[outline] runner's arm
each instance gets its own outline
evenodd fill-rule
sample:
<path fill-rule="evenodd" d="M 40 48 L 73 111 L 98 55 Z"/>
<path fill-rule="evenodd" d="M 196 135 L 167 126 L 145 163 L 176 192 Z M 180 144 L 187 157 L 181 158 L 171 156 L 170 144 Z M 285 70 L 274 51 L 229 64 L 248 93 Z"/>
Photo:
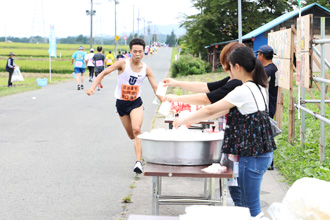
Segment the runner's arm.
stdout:
<path fill-rule="evenodd" d="M 180 87 L 181 89 L 197 93 L 206 93 L 210 92 L 208 88 L 207 83 L 203 82 L 196 82 L 178 81 L 177 80 L 170 78 L 166 78 L 161 81 L 166 84 L 163 86 L 176 87 Z"/>
<path fill-rule="evenodd" d="M 146 68 L 146 75 L 148 78 L 150 84 L 154 91 L 154 92 L 160 101 L 163 101 L 163 97 L 156 94 L 158 85 L 157 84 L 155 80 L 154 75 L 150 67 L 148 65 Z"/>
<path fill-rule="evenodd" d="M 95 90 L 95 89 L 99 84 L 105 76 L 116 70 L 120 71 L 124 71 L 122 70 L 125 69 L 125 60 L 122 60 L 115 63 L 109 67 L 108 67 L 99 74 L 93 83 L 91 87 L 91 88 L 86 91 L 87 95 L 91 95 L 94 94 Z"/>

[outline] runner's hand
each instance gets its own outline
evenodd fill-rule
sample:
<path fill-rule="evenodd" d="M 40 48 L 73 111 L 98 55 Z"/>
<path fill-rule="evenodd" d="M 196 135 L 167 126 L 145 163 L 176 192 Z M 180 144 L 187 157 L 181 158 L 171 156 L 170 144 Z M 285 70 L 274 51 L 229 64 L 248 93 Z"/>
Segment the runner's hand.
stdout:
<path fill-rule="evenodd" d="M 164 87 L 167 86 L 172 87 L 176 87 L 177 86 L 176 83 L 177 85 L 177 80 L 175 80 L 171 78 L 166 78 L 161 81 L 164 83 Z"/>
<path fill-rule="evenodd" d="M 88 89 L 86 92 L 87 96 L 88 94 L 89 96 L 94 94 L 95 90 L 91 89 Z"/>

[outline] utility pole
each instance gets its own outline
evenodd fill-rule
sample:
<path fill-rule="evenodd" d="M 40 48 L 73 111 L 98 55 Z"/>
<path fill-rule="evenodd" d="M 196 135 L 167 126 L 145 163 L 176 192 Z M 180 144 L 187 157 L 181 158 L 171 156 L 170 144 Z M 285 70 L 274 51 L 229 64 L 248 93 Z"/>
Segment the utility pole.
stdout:
<path fill-rule="evenodd" d="M 148 30 L 148 41 L 149 41 L 148 45 L 150 46 L 150 24 L 153 22 L 151 21 L 147 21 L 148 25 L 149 23 Z"/>
<path fill-rule="evenodd" d="M 143 18 L 144 24 L 144 41 L 146 41 L 145 36 L 145 18 Z"/>
<path fill-rule="evenodd" d="M 242 5 L 241 0 L 238 0 L 238 26 L 239 32 L 238 30 L 239 39 L 239 43 L 242 43 Z"/>
<path fill-rule="evenodd" d="M 116 0 L 114 0 L 115 4 L 115 36 L 117 36 L 117 29 L 116 14 L 116 6 L 119 2 Z M 115 40 L 115 50 L 114 55 L 116 58 L 117 54 L 117 40 Z"/>
<path fill-rule="evenodd" d="M 156 41 L 155 32 L 155 24 L 154 26 L 154 30 L 153 41 L 153 45 L 155 41 Z"/>
<path fill-rule="evenodd" d="M 133 34 L 132 38 L 134 38 L 134 19 L 135 21 L 134 14 L 134 4 L 133 6 Z"/>
<path fill-rule="evenodd" d="M 89 16 L 90 14 L 90 48 L 94 47 L 93 46 L 93 14 L 94 16 L 96 12 L 97 11 L 93 10 L 93 0 L 91 0 L 91 8 L 90 12 L 89 10 L 86 10 L 86 15 Z"/>
<path fill-rule="evenodd" d="M 137 37 L 139 38 L 140 34 L 139 36 L 139 24 L 140 20 L 141 20 L 143 19 L 139 17 L 139 8 L 138 11 L 138 19 L 137 17 L 138 25 L 138 33 Z"/>
<path fill-rule="evenodd" d="M 116 14 L 116 5 L 119 4 L 119 1 L 115 0 L 109 0 L 111 3 L 112 1 L 116 4 L 113 6 L 115 6 L 114 10 L 115 8 L 115 38 L 117 35 L 117 29 Z M 117 54 L 117 40 L 115 40 L 115 48 L 114 55 L 116 58 Z"/>

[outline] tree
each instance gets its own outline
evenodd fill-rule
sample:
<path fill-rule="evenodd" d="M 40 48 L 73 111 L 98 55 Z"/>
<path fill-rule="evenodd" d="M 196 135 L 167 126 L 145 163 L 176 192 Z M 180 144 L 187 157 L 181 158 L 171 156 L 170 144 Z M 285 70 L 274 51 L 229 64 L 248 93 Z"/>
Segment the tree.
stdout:
<path fill-rule="evenodd" d="M 189 16 L 185 16 L 185 20 L 180 25 L 186 29 L 186 34 L 183 38 L 188 48 L 190 53 L 196 56 L 201 53 L 202 57 L 206 59 L 207 53 L 204 47 L 213 43 L 222 42 L 237 39 L 238 37 L 238 8 L 237 1 L 229 0 L 193 0 L 193 6 L 201 13 Z M 242 28 L 243 35 L 248 33 L 288 11 L 291 11 L 297 0 L 261 0 L 257 1 L 251 0 L 242 0 Z"/>
<path fill-rule="evenodd" d="M 172 47 L 173 46 L 175 46 L 176 42 L 176 35 L 174 34 L 174 30 L 172 30 L 171 35 L 167 35 L 167 37 L 165 43 Z"/>
<path fill-rule="evenodd" d="M 329 9 L 330 7 L 330 0 L 305 0 L 306 2 L 306 4 L 303 4 L 304 6 L 307 5 L 314 3 L 317 3 Z"/>

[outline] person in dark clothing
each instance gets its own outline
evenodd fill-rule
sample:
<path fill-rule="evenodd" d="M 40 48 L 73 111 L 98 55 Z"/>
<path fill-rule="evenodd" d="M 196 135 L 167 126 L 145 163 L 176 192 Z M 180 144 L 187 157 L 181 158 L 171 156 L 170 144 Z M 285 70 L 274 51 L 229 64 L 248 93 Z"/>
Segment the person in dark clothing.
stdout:
<path fill-rule="evenodd" d="M 94 55 L 93 60 L 93 62 L 95 66 L 95 77 L 97 77 L 99 73 L 101 73 L 104 69 L 104 65 L 105 57 L 103 53 L 102 55 L 102 48 L 103 47 L 99 46 L 98 45 L 97 50 L 98 53 Z M 98 87 L 98 91 L 100 91 L 100 88 L 103 88 L 103 86 L 100 81 Z"/>
<path fill-rule="evenodd" d="M 117 60 L 125 59 L 126 58 L 119 50 L 117 57 L 116 56 Z"/>
<path fill-rule="evenodd" d="M 11 81 L 12 77 L 15 67 L 14 58 L 12 58 L 16 55 L 12 52 L 10 52 L 9 57 L 7 61 L 6 67 L 6 71 L 10 72 L 9 73 L 8 83 L 8 87 L 12 87 L 12 83 Z"/>
<path fill-rule="evenodd" d="M 272 60 L 274 55 L 273 48 L 267 45 L 262 45 L 257 52 L 257 58 L 260 60 L 264 67 L 265 73 L 267 74 L 268 78 L 268 85 L 269 105 L 269 117 L 274 118 L 276 110 L 277 105 L 278 85 L 278 70 Z M 273 170 L 274 168 L 274 161 L 272 161 L 271 165 L 268 170 Z"/>
<path fill-rule="evenodd" d="M 271 47 L 267 45 L 262 45 L 257 52 L 257 58 L 260 60 L 264 67 L 265 71 L 268 76 L 268 80 L 269 86 L 268 84 L 269 102 L 269 116 L 273 118 L 275 114 L 276 110 L 277 101 L 278 85 L 278 70 L 272 60 L 273 58 L 274 53 L 272 47 Z"/>

